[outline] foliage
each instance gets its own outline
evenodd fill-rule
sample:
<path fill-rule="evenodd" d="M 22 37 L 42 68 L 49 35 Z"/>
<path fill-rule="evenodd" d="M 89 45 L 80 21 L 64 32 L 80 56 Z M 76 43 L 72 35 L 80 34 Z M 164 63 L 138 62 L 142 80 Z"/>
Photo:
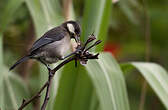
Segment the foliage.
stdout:
<path fill-rule="evenodd" d="M 112 0 L 85 0 L 80 4 L 84 4 L 84 8 L 80 9 L 78 13 L 73 7 L 73 4 L 71 4 L 72 9 L 69 10 L 72 18 L 78 18 L 79 13 L 82 9 L 83 12 L 81 16 L 83 16 L 81 21 L 82 27 L 82 33 L 81 40 L 84 41 L 86 40 L 88 35 L 94 32 L 97 37 L 104 42 L 94 50 L 91 51 L 96 52 L 101 52 L 98 60 L 89 61 L 87 65 L 83 66 L 79 64 L 77 68 L 74 67 L 74 63 L 72 62 L 59 71 L 55 77 L 53 83 L 51 93 L 51 97 L 49 103 L 47 107 L 48 110 L 70 110 L 68 109 L 75 110 L 130 110 L 132 104 L 128 97 L 127 89 L 125 80 L 127 73 L 124 78 L 123 72 L 126 72 L 135 69 L 137 69 L 147 81 L 150 86 L 159 98 L 162 103 L 167 110 L 168 108 L 168 89 L 167 85 L 168 73 L 164 68 L 157 64 L 153 63 L 135 62 L 125 63 L 121 64 L 121 68 L 115 58 L 108 53 L 102 52 L 106 41 L 108 38 L 108 29 L 112 27 L 113 28 L 118 29 L 118 26 L 125 26 L 125 24 L 119 25 L 120 19 L 122 20 L 123 16 L 127 16 L 128 21 L 135 25 L 140 25 L 140 21 L 136 19 L 137 13 L 142 14 L 142 8 L 141 4 L 137 1 L 127 0 L 121 0 L 118 4 L 118 9 L 125 15 L 115 16 L 116 10 L 116 4 L 112 4 Z M 9 72 L 5 62 L 6 62 L 5 58 L 7 54 L 7 52 L 11 50 L 3 46 L 5 45 L 3 41 L 6 32 L 13 22 L 14 25 L 18 15 L 16 14 L 19 9 L 26 8 L 28 11 L 30 16 L 26 19 L 32 19 L 35 30 L 36 36 L 39 37 L 45 32 L 51 28 L 62 23 L 64 20 L 63 7 L 59 0 L 6 0 L 8 1 L 3 0 L 2 5 L 0 5 L 0 29 L 0 65 L 2 69 L 0 75 L 0 91 L 1 95 L 0 100 L 0 107 L 2 110 L 17 109 L 19 105 L 21 105 L 23 98 L 30 98 L 30 94 L 34 94 L 35 90 L 37 90 L 47 79 L 47 73 L 43 65 L 40 65 L 39 70 L 40 70 L 38 75 L 36 74 L 37 70 L 33 70 L 33 75 L 29 77 L 30 84 L 28 84 L 22 80 L 22 78 L 15 73 Z M 138 46 L 143 52 L 142 46 L 139 46 L 139 40 L 137 45 L 133 46 L 130 44 L 124 47 L 128 51 L 134 48 L 135 52 Z M 25 108 L 28 110 L 32 109 L 32 104 Z M 120 36 L 120 34 L 114 32 L 113 36 L 117 35 Z M 16 56 L 16 53 L 11 52 L 13 56 Z M 43 95 L 40 99 L 40 101 L 43 101 Z M 74 0 L 75 4 L 76 3 L 80 2 Z M 33 89 L 33 93 L 29 88 Z M 132 36 L 132 33 L 127 34 Z M 143 53 L 139 52 L 140 56 Z M 137 32 L 134 28 L 133 31 Z M 109 18 L 113 16 L 113 19 Z M 142 36 L 140 34 L 136 36 Z M 128 25 L 128 29 L 130 29 Z"/>

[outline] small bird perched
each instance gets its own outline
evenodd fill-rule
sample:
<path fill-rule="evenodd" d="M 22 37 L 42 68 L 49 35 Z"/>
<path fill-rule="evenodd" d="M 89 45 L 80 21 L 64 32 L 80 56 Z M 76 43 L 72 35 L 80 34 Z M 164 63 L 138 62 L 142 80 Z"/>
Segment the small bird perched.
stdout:
<path fill-rule="evenodd" d="M 75 21 L 68 21 L 61 24 L 61 25 L 52 29 L 47 32 L 33 44 L 31 49 L 29 50 L 28 54 L 23 57 L 16 62 L 9 70 L 10 70 L 14 69 L 17 65 L 29 59 L 35 59 L 39 61 L 45 65 L 48 69 L 50 69 L 48 65 L 49 64 L 55 63 L 59 60 L 62 60 L 72 55 L 73 53 L 68 55 L 64 57 L 64 56 L 71 46 L 70 42 L 72 37 L 73 38 L 74 38 L 77 44 L 80 44 L 80 40 L 81 28 L 79 24 Z"/>

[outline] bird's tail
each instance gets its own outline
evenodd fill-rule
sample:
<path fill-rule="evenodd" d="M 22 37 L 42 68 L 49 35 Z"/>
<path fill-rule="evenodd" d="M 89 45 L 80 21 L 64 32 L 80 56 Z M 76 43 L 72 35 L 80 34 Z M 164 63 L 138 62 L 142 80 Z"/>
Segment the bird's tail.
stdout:
<path fill-rule="evenodd" d="M 23 57 L 16 62 L 13 66 L 11 66 L 9 70 L 11 71 L 13 69 L 19 64 L 29 59 L 31 57 L 29 56 L 25 56 Z"/>

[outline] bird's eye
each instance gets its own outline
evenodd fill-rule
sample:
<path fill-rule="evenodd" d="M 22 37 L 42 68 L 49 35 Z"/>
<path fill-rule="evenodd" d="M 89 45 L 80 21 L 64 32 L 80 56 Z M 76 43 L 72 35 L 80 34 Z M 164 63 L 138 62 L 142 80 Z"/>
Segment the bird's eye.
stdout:
<path fill-rule="evenodd" d="M 75 33 L 78 35 L 80 35 L 80 33 L 76 28 Z"/>
<path fill-rule="evenodd" d="M 75 33 L 72 33 L 73 36 L 75 36 Z"/>

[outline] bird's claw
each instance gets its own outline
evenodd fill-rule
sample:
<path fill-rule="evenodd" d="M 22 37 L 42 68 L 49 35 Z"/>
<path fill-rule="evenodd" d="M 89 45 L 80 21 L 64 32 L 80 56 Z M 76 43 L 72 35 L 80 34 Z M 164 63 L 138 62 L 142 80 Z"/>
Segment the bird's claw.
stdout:
<path fill-rule="evenodd" d="M 49 72 L 50 70 L 51 72 L 51 68 L 47 63 L 46 66 Z"/>

